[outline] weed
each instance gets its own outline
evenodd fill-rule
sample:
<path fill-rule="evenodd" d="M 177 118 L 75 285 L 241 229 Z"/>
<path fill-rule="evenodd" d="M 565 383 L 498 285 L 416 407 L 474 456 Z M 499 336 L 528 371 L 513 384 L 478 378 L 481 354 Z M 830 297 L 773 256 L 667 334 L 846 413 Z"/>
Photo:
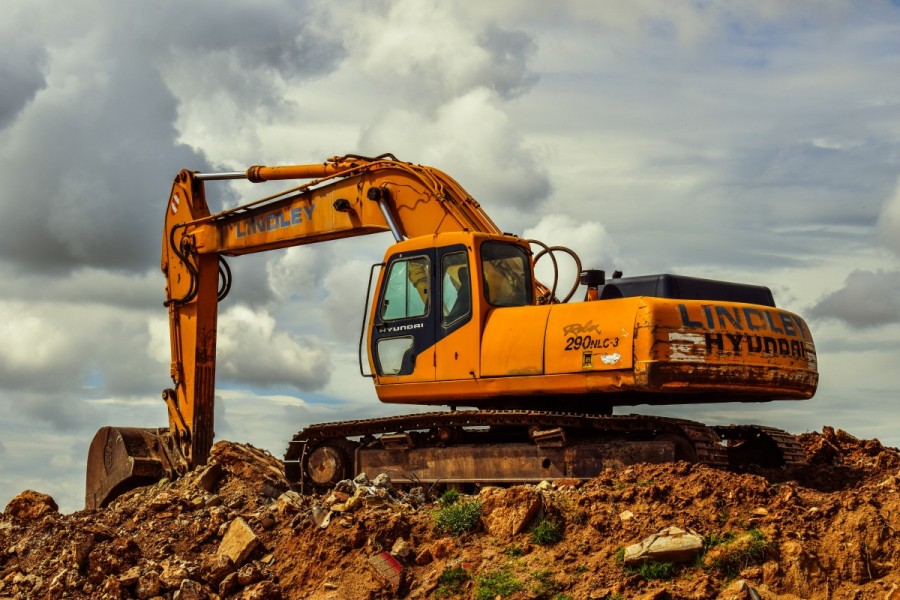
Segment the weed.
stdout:
<path fill-rule="evenodd" d="M 617 550 L 614 556 L 614 560 L 615 564 L 620 565 L 624 565 L 625 547 L 622 547 Z"/>
<path fill-rule="evenodd" d="M 458 536 L 470 531 L 476 528 L 479 522 L 481 514 L 481 502 L 476 499 L 472 500 L 459 500 L 452 504 L 443 507 L 434 512 L 435 524 L 437 529 Z"/>
<path fill-rule="evenodd" d="M 435 592 L 435 596 L 440 598 L 460 594 L 463 590 L 463 586 L 470 578 L 468 572 L 460 566 L 445 569 L 438 578 L 438 586 Z"/>
<path fill-rule="evenodd" d="M 562 593 L 560 593 L 555 596 L 553 600 L 574 600 L 574 597 L 568 594 Z"/>
<path fill-rule="evenodd" d="M 579 565 L 574 569 L 574 573 L 580 575 L 586 573 L 589 569 L 590 568 L 585 565 Z"/>
<path fill-rule="evenodd" d="M 521 546 L 517 545 L 513 545 L 509 547 L 504 551 L 505 555 L 511 558 L 516 558 L 520 557 L 524 555 L 524 550 Z"/>
<path fill-rule="evenodd" d="M 627 571 L 641 576 L 645 580 L 667 580 L 671 579 L 678 573 L 678 567 L 674 563 L 668 562 L 647 561 L 636 567 L 626 567 Z"/>
<path fill-rule="evenodd" d="M 553 578 L 553 574 L 548 570 L 542 570 L 534 573 L 530 576 L 536 581 L 531 590 L 536 598 L 550 598 L 559 592 L 562 585 Z"/>
<path fill-rule="evenodd" d="M 531 540 L 535 543 L 541 545 L 552 545 L 562 540 L 564 536 L 564 532 L 562 527 L 559 522 L 554 519 L 548 518 L 542 518 L 530 527 Z"/>
<path fill-rule="evenodd" d="M 706 563 L 708 567 L 721 573 L 730 578 L 735 577 L 746 567 L 763 563 L 770 552 L 775 548 L 775 544 L 767 539 L 761 531 L 754 528 L 745 535 L 720 545 L 715 552 L 707 556 Z"/>
<path fill-rule="evenodd" d="M 503 569 L 478 576 L 476 582 L 475 594 L 474 596 L 476 600 L 494 600 L 498 597 L 505 597 L 524 589 L 523 584 L 508 569 Z"/>
<path fill-rule="evenodd" d="M 706 537 L 704 541 L 705 548 L 709 549 L 717 546 L 726 545 L 732 542 L 736 537 L 733 532 L 726 532 L 722 534 L 714 533 Z"/>
<path fill-rule="evenodd" d="M 447 489 L 440 495 L 439 502 L 441 507 L 445 508 L 449 506 L 454 505 L 459 500 L 461 495 L 459 491 L 454 489 Z"/>

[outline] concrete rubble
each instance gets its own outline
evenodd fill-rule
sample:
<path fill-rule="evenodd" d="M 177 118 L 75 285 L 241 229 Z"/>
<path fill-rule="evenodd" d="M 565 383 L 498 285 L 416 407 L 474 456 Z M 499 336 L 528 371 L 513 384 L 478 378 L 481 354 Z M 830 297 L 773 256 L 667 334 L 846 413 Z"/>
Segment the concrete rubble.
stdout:
<path fill-rule="evenodd" d="M 686 563 L 693 561 L 702 552 L 704 545 L 704 540 L 702 536 L 692 531 L 687 531 L 671 525 L 637 543 L 625 547 L 624 560 L 625 565 L 636 565 L 648 561 Z"/>

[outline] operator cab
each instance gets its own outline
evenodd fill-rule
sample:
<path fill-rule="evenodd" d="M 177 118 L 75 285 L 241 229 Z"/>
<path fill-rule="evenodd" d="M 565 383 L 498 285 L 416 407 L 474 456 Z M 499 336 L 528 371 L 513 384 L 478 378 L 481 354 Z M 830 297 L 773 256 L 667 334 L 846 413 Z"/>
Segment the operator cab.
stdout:
<path fill-rule="evenodd" d="M 523 306 L 533 304 L 534 292 L 529 249 L 519 238 L 455 232 L 409 240 L 396 244 L 388 253 L 371 310 L 372 319 L 369 348 L 372 368 L 377 382 L 396 383 L 442 381 L 477 377 L 481 326 L 488 311 L 495 307 Z"/>

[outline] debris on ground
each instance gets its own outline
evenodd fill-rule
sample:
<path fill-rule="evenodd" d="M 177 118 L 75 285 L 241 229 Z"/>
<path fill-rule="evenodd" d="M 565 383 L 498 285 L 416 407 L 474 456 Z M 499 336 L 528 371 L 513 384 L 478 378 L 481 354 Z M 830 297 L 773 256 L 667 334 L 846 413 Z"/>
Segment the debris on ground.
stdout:
<path fill-rule="evenodd" d="M 860 440 L 843 431 L 829 428 L 800 436 L 809 464 L 734 473 L 687 463 L 635 465 L 604 471 L 590 481 L 569 480 L 441 494 L 435 489 L 411 488 L 380 473 L 340 482 L 326 494 L 306 497 L 290 489 L 278 458 L 246 444 L 217 442 L 208 465 L 177 479 L 133 490 L 104 508 L 62 515 L 51 497 L 29 489 L 12 500 L 0 515 L 0 600 L 42 598 L 207 600 L 222 599 L 552 598 L 558 600 L 579 598 L 762 599 L 900 598 L 900 452 L 875 440 Z M 440 518 L 449 518 L 454 527 L 438 528 Z"/>

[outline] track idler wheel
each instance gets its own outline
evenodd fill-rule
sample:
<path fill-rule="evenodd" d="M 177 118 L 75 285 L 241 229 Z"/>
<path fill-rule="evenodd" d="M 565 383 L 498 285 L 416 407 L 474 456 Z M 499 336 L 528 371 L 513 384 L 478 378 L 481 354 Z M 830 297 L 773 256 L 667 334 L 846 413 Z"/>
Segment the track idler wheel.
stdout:
<path fill-rule="evenodd" d="M 677 461 L 684 461 L 694 463 L 698 461 L 698 458 L 695 446 L 689 439 L 682 435 L 670 432 L 666 432 L 657 435 L 654 441 L 662 441 L 672 443 L 674 448 L 674 459 Z"/>
<path fill-rule="evenodd" d="M 354 477 L 354 465 L 355 445 L 343 438 L 334 438 L 317 444 L 309 450 L 303 463 L 303 476 L 304 482 L 313 491 L 321 493 L 331 489 L 340 481 Z M 304 492 L 309 491 L 306 485 L 304 485 Z"/>
<path fill-rule="evenodd" d="M 170 473 L 170 464 L 163 448 L 163 436 L 167 435 L 166 430 L 106 426 L 99 430 L 90 444 L 87 463 L 85 507 L 90 510 L 104 507 L 117 497 L 130 490 L 140 486 L 152 484 Z"/>

